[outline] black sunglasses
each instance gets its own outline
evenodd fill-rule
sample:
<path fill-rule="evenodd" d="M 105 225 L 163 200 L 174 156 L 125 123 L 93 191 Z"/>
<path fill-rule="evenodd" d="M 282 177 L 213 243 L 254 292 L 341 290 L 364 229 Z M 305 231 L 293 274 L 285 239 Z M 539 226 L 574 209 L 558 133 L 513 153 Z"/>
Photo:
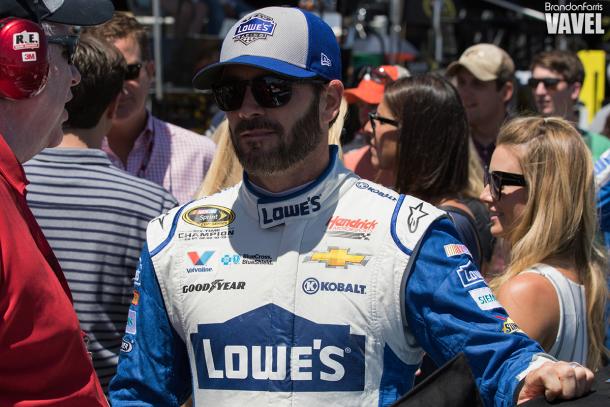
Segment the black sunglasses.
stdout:
<path fill-rule="evenodd" d="M 127 80 L 133 80 L 138 78 L 140 73 L 140 71 L 143 65 L 142 63 L 134 63 L 132 64 L 128 64 L 127 67 L 124 79 Z"/>
<path fill-rule="evenodd" d="M 293 86 L 298 83 L 322 84 L 327 83 L 327 81 L 312 79 L 286 79 L 270 75 L 266 75 L 247 80 L 236 80 L 217 85 L 212 88 L 214 96 L 219 108 L 224 111 L 233 111 L 238 109 L 242 106 L 247 86 L 250 86 L 252 94 L 255 100 L 261 107 L 268 108 L 276 108 L 286 105 L 291 99 Z"/>
<path fill-rule="evenodd" d="M 528 81 L 528 86 L 534 89 L 536 89 L 541 82 L 544 84 L 545 88 L 550 90 L 554 90 L 560 82 L 564 81 L 563 79 L 555 78 L 535 78 L 531 77 Z"/>
<path fill-rule="evenodd" d="M 525 178 L 522 174 L 518 174 L 499 171 L 495 171 L 489 172 L 486 167 L 484 178 L 484 185 L 490 185 L 490 193 L 493 199 L 500 202 L 501 197 L 501 193 L 504 186 L 527 186 Z"/>
<path fill-rule="evenodd" d="M 376 112 L 371 112 L 368 114 L 371 125 L 371 126 L 374 132 L 376 129 L 376 121 L 380 123 L 389 124 L 398 127 L 400 123 L 396 120 L 381 116 Z"/>
<path fill-rule="evenodd" d="M 79 35 L 56 35 L 54 36 L 48 36 L 47 41 L 48 43 L 62 46 L 63 50 L 63 55 L 70 64 L 73 64 L 74 60 L 74 55 L 79 42 Z"/>

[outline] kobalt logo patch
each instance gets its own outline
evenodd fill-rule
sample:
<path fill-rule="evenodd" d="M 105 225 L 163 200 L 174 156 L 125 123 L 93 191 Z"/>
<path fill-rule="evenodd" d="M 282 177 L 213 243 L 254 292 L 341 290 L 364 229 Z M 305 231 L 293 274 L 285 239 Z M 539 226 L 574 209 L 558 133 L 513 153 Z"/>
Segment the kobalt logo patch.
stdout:
<path fill-rule="evenodd" d="M 257 13 L 240 23 L 237 27 L 233 36 L 233 40 L 242 42 L 244 45 L 248 45 L 253 42 L 260 39 L 265 39 L 270 36 L 272 36 L 276 27 L 276 24 L 272 18 L 261 13 Z"/>
<path fill-rule="evenodd" d="M 269 304 L 222 323 L 208 324 L 199 324 L 197 332 L 189 334 L 194 352 L 197 375 L 196 383 L 200 389 L 216 389 L 285 392 L 311 392 L 364 391 L 364 376 L 365 336 L 351 334 L 349 325 L 316 324 L 273 304 Z M 289 343 L 277 342 L 278 337 L 287 338 Z M 273 331 L 279 334 L 272 337 L 268 333 Z"/>
<path fill-rule="evenodd" d="M 303 281 L 302 288 L 305 293 L 311 295 L 315 294 L 320 291 L 333 292 L 340 292 L 360 294 L 365 294 L 366 285 L 354 283 L 320 281 L 315 278 L 308 278 Z"/>
<path fill-rule="evenodd" d="M 231 209 L 220 206 L 212 205 L 205 205 L 193 208 L 186 212 L 182 217 L 183 220 L 188 223 L 203 228 L 218 228 L 227 226 L 233 222 L 235 218 L 235 214 Z"/>
<path fill-rule="evenodd" d="M 397 198 L 389 193 L 382 191 L 379 189 L 369 185 L 367 182 L 362 181 L 358 181 L 355 185 L 357 188 L 366 190 L 370 192 L 378 195 L 381 197 L 389 199 L 396 202 Z"/>

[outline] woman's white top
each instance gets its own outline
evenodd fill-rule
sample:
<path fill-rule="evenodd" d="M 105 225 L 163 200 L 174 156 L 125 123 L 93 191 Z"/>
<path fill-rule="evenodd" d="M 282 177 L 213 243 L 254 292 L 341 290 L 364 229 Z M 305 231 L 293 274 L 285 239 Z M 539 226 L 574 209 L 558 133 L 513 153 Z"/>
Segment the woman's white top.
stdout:
<path fill-rule="evenodd" d="M 575 361 L 585 366 L 587 359 L 587 350 L 588 344 L 585 287 L 569 279 L 558 270 L 551 266 L 544 264 L 537 264 L 525 271 L 536 273 L 546 277 L 553 285 L 557 293 L 560 310 L 559 326 L 555 342 L 548 353 L 559 360 L 568 361 Z"/>

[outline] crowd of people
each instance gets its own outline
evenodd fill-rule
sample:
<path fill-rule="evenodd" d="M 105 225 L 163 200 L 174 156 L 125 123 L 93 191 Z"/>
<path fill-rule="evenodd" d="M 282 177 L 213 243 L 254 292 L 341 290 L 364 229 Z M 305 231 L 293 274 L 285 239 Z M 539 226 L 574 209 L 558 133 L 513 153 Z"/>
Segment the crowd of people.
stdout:
<path fill-rule="evenodd" d="M 464 352 L 484 405 L 509 406 L 539 397 L 569 399 L 588 394 L 596 371 L 608 364 L 608 263 L 604 241 L 610 246 L 610 138 L 578 127 L 576 107 L 584 79 L 584 68 L 576 54 L 553 49 L 533 57 L 529 83 L 538 113 L 529 115 L 511 111 L 516 69 L 510 55 L 493 44 L 474 44 L 443 72 L 414 75 L 398 64 L 369 68 L 355 88 L 343 89 L 340 49 L 331 28 L 320 17 L 298 8 L 268 7 L 250 12 L 231 28 L 223 43 L 219 61 L 202 69 L 193 80 L 194 87 L 211 93 L 225 117 L 210 138 L 156 118 L 145 106 L 155 72 L 147 29 L 128 13 L 114 12 L 110 0 L 7 0 L 0 3 L 0 189 L 3 211 L 0 233 L 0 406 L 56 406 L 309 405 L 391 405 L 410 390 L 416 380 Z M 357 104 L 361 128 L 352 143 L 340 145 L 348 104 Z"/>

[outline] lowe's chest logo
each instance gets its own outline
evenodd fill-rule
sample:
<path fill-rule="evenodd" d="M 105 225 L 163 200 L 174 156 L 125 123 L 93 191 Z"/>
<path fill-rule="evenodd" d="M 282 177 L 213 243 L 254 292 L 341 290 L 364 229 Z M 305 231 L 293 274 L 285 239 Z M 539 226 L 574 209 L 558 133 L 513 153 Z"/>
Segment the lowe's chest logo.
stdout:
<path fill-rule="evenodd" d="M 273 304 L 269 304 L 219 324 L 199 324 L 197 332 L 190 335 L 194 353 L 197 372 L 197 383 L 200 389 L 216 389 L 285 392 L 307 392 L 360 391 L 364 390 L 364 355 L 365 335 L 351 335 L 349 326 L 326 324 L 318 324 L 295 315 Z"/>
<path fill-rule="evenodd" d="M 269 36 L 273 36 L 274 31 L 276 27 L 276 24 L 271 17 L 260 13 L 257 13 L 240 23 L 237 27 L 233 36 L 235 42 L 239 41 L 246 45 L 248 45 L 253 42 L 260 39 L 265 39 Z"/>
<path fill-rule="evenodd" d="M 317 212 L 321 209 L 320 199 L 321 195 L 314 195 L 301 202 L 280 205 L 274 204 L 259 204 L 259 222 L 261 227 L 266 228 L 278 225 L 284 223 L 286 219 L 296 217 L 306 216 Z"/>

